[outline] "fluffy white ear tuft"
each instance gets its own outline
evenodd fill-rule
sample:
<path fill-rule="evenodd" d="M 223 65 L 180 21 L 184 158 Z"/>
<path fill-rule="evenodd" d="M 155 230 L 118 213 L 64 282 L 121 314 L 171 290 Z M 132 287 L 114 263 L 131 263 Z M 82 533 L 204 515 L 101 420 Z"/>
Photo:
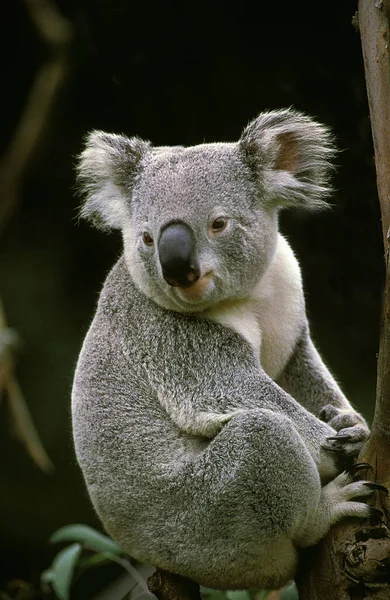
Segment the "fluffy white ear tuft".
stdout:
<path fill-rule="evenodd" d="M 137 138 L 128 138 L 122 135 L 110 134 L 100 131 L 92 131 L 86 138 L 85 148 L 79 157 L 77 167 L 77 182 L 79 190 L 85 197 L 80 213 L 81 217 L 88 219 L 100 229 L 120 228 L 124 225 L 130 201 L 133 183 L 136 176 L 139 171 L 141 160 L 149 150 L 149 143 Z"/>
<path fill-rule="evenodd" d="M 332 191 L 329 181 L 329 176 L 332 169 L 331 159 L 336 152 L 331 134 L 326 127 L 317 123 L 309 117 L 292 109 L 286 109 L 262 113 L 246 127 L 239 142 L 239 146 L 245 162 L 251 167 L 258 179 L 264 192 L 273 204 L 281 206 L 300 206 L 308 208 L 322 208 L 327 206 L 325 199 Z"/>

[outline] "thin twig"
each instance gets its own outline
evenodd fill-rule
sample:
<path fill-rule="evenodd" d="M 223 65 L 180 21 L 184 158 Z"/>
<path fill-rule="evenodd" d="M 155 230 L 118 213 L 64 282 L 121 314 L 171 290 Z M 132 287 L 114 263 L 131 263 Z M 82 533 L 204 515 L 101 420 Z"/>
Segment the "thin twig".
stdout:
<path fill-rule="evenodd" d="M 24 109 L 9 146 L 5 152 L 0 163 L 0 234 L 16 209 L 19 201 L 20 189 L 25 174 L 32 159 L 38 148 L 44 134 L 48 128 L 56 101 L 65 81 L 68 68 L 68 49 L 72 36 L 71 24 L 60 14 L 52 0 L 26 0 L 26 6 L 38 33 L 45 42 L 49 51 L 49 56 L 47 60 L 38 70 L 33 83 Z"/>
<path fill-rule="evenodd" d="M 9 146 L 5 152 L 0 163 L 0 233 L 6 226 L 19 202 L 20 190 L 25 174 L 48 126 L 60 91 L 65 81 L 68 68 L 68 50 L 72 37 L 72 27 L 68 20 L 63 17 L 52 0 L 25 0 L 26 7 L 37 32 L 48 48 L 48 58 L 38 70 L 32 86 L 24 109 Z M 6 322 L 3 309 L 0 303 L 0 331 L 2 331 L 3 351 L 0 362 L 0 394 L 6 392 L 17 434 L 23 442 L 32 458 L 45 473 L 53 471 L 53 466 L 44 449 L 34 425 L 25 400 L 17 380 L 13 372 L 14 363 L 11 345 L 6 339 Z"/>
<path fill-rule="evenodd" d="M 29 454 L 44 473 L 48 474 L 54 471 L 54 466 L 45 451 L 36 429 L 34 425 L 25 400 L 17 380 L 13 374 L 9 374 L 6 379 L 5 386 L 8 396 L 9 405 L 17 435 L 24 444 Z"/>
<path fill-rule="evenodd" d="M 6 327 L 2 327 L 0 322 L 0 402 L 1 400 L 2 394 L 5 390 L 6 379 L 9 373 L 11 373 L 14 366 L 14 356 L 18 346 L 19 339 L 15 331 Z M 2 309 L 0 303 L 0 319 Z"/>
<path fill-rule="evenodd" d="M 24 444 L 28 452 L 32 458 L 44 473 L 49 473 L 53 471 L 54 467 L 45 450 L 32 420 L 28 407 L 16 378 L 13 372 L 14 363 L 9 345 L 4 359 L 0 361 L 0 394 L 2 389 L 6 395 L 10 409 L 17 436 Z M 8 330 L 4 311 L 0 299 L 0 333 Z"/>

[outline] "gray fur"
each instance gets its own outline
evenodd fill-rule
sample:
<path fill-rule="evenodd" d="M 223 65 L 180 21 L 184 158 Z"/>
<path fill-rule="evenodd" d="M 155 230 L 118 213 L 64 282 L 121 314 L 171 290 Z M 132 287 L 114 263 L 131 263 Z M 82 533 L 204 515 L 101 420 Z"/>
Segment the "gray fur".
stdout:
<path fill-rule="evenodd" d="M 96 132 L 91 134 L 79 163 L 80 184 L 87 196 L 81 214 L 105 226 L 122 229 L 125 253 L 109 274 L 100 297 L 97 311 L 81 351 L 74 382 L 72 406 L 75 447 L 91 499 L 107 531 L 135 558 L 191 578 L 207 586 L 227 589 L 256 587 L 277 588 L 295 576 L 297 548 L 315 544 L 335 522 L 346 516 L 369 516 L 369 507 L 353 498 L 372 493 L 340 472 L 333 453 L 323 447 L 338 427 L 353 434 L 342 446 L 346 455 L 355 456 L 369 431 L 363 419 L 355 412 L 324 365 L 310 339 L 298 267 L 287 292 L 293 308 L 279 325 L 276 341 L 265 329 L 258 332 L 262 349 L 283 342 L 284 331 L 295 334 L 276 382 L 264 370 L 250 324 L 262 322 L 263 311 L 276 280 L 269 277 L 276 260 L 297 261 L 283 249 L 278 231 L 278 208 L 287 205 L 319 206 L 329 189 L 326 182 L 332 148 L 327 130 L 305 116 L 290 110 L 265 113 L 247 127 L 238 143 L 209 144 L 187 148 L 153 148 L 144 141 Z M 172 221 L 183 221 L 192 228 L 205 289 L 193 297 L 169 285 L 162 276 L 157 247 L 143 244 L 144 230 L 157 241 L 162 227 Z M 212 234 L 211 223 L 221 215 L 228 219 L 224 232 Z M 323 406 L 332 426 L 318 418 Z"/>
<path fill-rule="evenodd" d="M 327 128 L 314 122 L 308 116 L 289 110 L 263 113 L 246 127 L 240 141 L 240 146 L 247 160 L 262 181 L 269 194 L 277 204 L 281 203 L 285 206 L 299 205 L 310 208 L 326 208 L 324 201 L 331 191 L 329 183 L 330 160 L 335 152 L 332 136 Z"/>

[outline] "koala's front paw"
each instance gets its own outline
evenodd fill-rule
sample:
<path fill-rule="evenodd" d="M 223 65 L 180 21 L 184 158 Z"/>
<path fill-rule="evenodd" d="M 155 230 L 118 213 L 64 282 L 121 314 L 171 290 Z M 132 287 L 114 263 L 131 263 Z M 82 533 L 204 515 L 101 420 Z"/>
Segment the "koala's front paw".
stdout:
<path fill-rule="evenodd" d="M 369 435 L 369 429 L 363 418 L 356 412 L 352 409 L 338 408 L 332 405 L 327 405 L 320 411 L 320 419 L 324 421 L 337 431 L 336 435 L 327 438 L 327 443 L 324 448 L 343 455 L 349 458 L 353 458 L 357 456 L 361 448 Z"/>

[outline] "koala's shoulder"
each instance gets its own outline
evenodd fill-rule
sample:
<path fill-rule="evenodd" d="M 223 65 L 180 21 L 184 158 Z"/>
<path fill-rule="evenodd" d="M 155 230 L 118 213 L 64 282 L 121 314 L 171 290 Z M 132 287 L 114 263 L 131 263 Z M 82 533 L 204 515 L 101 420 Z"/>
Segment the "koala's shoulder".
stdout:
<path fill-rule="evenodd" d="M 129 270 L 125 257 L 122 256 L 108 274 L 101 291 L 94 320 L 92 324 L 90 332 L 96 336 L 100 336 L 100 332 L 106 330 L 108 335 L 121 338 L 128 345 L 128 340 L 134 340 L 139 344 L 150 335 L 158 335 L 161 331 L 170 327 L 172 320 L 177 319 L 180 315 L 164 309 L 142 292 L 136 284 Z"/>
<path fill-rule="evenodd" d="M 126 337 L 137 336 L 141 321 L 145 322 L 145 315 L 156 309 L 155 304 L 139 291 L 132 279 L 128 270 L 123 255 L 109 272 L 101 290 L 94 317 L 87 336 L 86 341 L 90 347 L 107 347 L 109 343 L 117 344 Z"/>

